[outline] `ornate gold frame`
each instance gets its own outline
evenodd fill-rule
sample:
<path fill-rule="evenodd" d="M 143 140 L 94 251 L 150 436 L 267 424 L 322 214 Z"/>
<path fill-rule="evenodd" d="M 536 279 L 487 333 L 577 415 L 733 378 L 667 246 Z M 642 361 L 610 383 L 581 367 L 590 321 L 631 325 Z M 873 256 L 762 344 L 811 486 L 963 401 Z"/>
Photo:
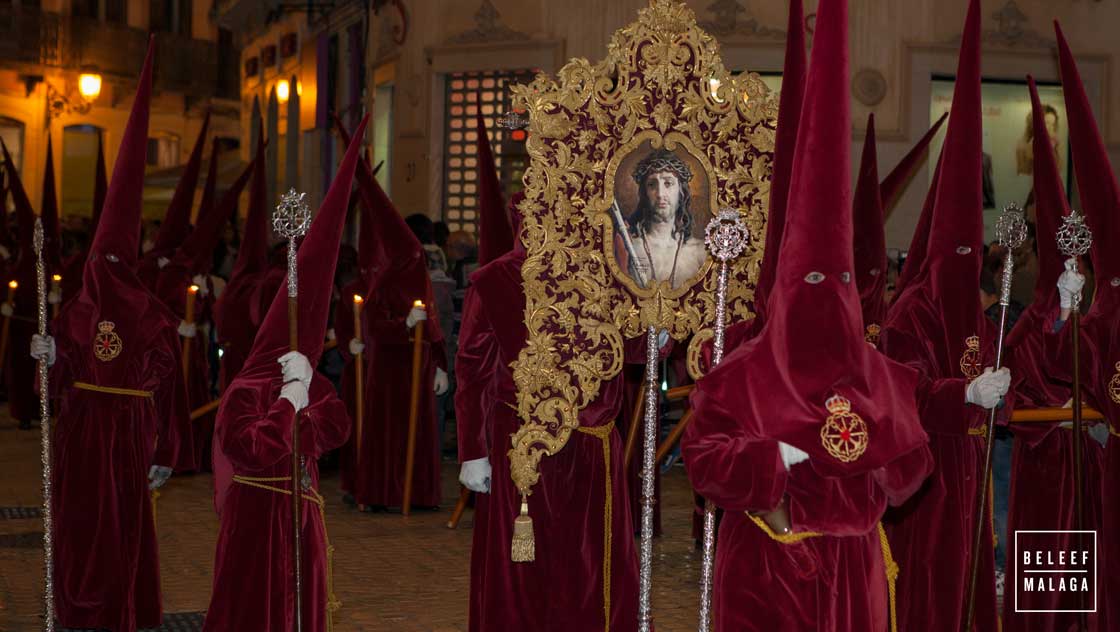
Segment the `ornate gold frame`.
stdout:
<path fill-rule="evenodd" d="M 652 0 L 636 22 L 613 34 L 607 58 L 594 65 L 584 59 L 573 59 L 558 72 L 558 81 L 541 74 L 531 84 L 513 87 L 514 107 L 528 111 L 530 165 L 524 177 L 526 199 L 518 206 L 524 218 L 522 235 L 528 254 L 522 269 L 528 341 L 511 368 L 518 388 L 517 409 L 524 425 L 512 436 L 511 474 L 520 492 L 527 495 L 538 479 L 541 458 L 561 451 L 579 422 L 579 412 L 598 397 L 602 382 L 614 378 L 622 368 L 624 339 L 642 335 L 650 327 L 668 330 L 676 341 L 694 336 L 690 356 L 697 355 L 699 341 L 708 337 L 714 320 L 718 269 L 710 258 L 693 283 L 673 290 L 665 283 L 643 290 L 621 272 L 609 249 L 614 229 L 609 215 L 616 171 L 623 157 L 647 139 L 657 145 L 682 146 L 701 162 L 708 180 L 712 212 L 725 207 L 739 210 L 754 239 L 731 265 L 727 296 L 730 321 L 749 319 L 762 254 L 778 103 L 757 74 L 730 75 L 721 62 L 717 41 L 698 27 L 693 10 L 674 0 Z"/>

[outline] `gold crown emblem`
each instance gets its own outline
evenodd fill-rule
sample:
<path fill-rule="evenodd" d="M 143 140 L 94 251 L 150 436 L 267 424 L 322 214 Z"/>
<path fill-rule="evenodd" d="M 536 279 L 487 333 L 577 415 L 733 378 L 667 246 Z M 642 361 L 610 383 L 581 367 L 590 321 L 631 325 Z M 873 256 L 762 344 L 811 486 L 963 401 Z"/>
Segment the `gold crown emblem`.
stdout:
<path fill-rule="evenodd" d="M 877 347 L 880 338 L 881 328 L 878 324 L 872 324 L 866 326 L 865 341 Z"/>
<path fill-rule="evenodd" d="M 853 412 L 851 401 L 841 395 L 834 395 L 826 400 L 825 405 L 830 414 L 821 428 L 820 435 L 822 445 L 830 456 L 844 463 L 854 462 L 864 454 L 869 444 L 869 433 L 867 425 L 857 413 Z"/>
<path fill-rule="evenodd" d="M 974 335 L 967 338 L 965 342 L 967 349 L 979 351 L 980 347 L 980 337 Z"/>
<path fill-rule="evenodd" d="M 100 321 L 97 326 L 100 333 L 109 333 L 113 331 L 115 327 L 115 323 L 108 321 Z"/>
<path fill-rule="evenodd" d="M 115 324 L 110 321 L 100 321 L 97 326 L 99 332 L 95 337 L 93 343 L 93 349 L 95 357 L 102 362 L 107 362 L 116 358 L 121 352 L 123 348 L 123 342 L 119 336 L 114 332 Z"/>
<path fill-rule="evenodd" d="M 1111 379 L 1108 385 L 1109 398 L 1116 404 L 1120 404 L 1120 361 L 1115 366 L 1117 372 Z"/>
<path fill-rule="evenodd" d="M 981 365 L 980 338 L 976 335 L 972 335 L 965 339 L 966 348 L 960 360 L 960 368 L 964 376 L 970 379 L 974 379 L 982 373 Z"/>

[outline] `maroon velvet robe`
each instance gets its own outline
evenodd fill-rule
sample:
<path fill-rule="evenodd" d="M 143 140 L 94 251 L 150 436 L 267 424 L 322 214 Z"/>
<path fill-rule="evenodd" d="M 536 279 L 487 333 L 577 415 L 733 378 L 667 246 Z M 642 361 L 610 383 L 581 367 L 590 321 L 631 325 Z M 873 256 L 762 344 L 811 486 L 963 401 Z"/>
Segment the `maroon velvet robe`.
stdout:
<path fill-rule="evenodd" d="M 34 254 L 28 245 L 28 252 L 22 255 L 30 258 L 30 263 L 24 262 L 17 263 L 14 274 L 20 286 L 16 290 L 13 308 L 14 314 L 10 319 L 7 357 L 4 361 L 4 378 L 7 389 L 10 416 L 21 422 L 30 422 L 39 418 L 39 399 L 34 389 L 37 375 L 36 361 L 28 355 L 32 336 L 37 332 L 37 293 L 34 260 Z M 48 316 L 52 313 L 52 306 L 47 304 Z M 0 290 L 6 293 L 9 289 L 5 287 Z"/>
<path fill-rule="evenodd" d="M 203 630 L 217 632 L 240 630 L 263 630 L 283 632 L 293 629 L 293 590 L 291 548 L 292 502 L 288 494 L 239 482 L 235 476 L 280 480 L 260 483 L 277 489 L 290 490 L 292 405 L 280 397 L 279 364 L 274 378 L 239 379 L 224 397 L 215 437 L 236 478 L 218 481 L 221 521 L 215 558 L 213 591 Z M 316 458 L 344 443 L 351 423 L 329 380 L 315 372 L 312 381 L 309 406 L 301 412 L 300 444 L 312 482 L 310 493 L 305 493 L 302 519 L 303 625 L 304 632 L 324 632 L 327 628 L 330 587 L 326 533 L 319 506 L 307 497 L 317 494 L 319 476 Z"/>
<path fill-rule="evenodd" d="M 411 294 L 399 282 L 389 281 L 368 296 L 363 311 L 365 349 L 363 356 L 366 360 L 362 446 L 349 446 L 343 453 L 352 456 L 355 449 L 361 449 L 360 465 L 349 461 L 342 469 L 342 489 L 352 495 L 359 505 L 397 507 L 402 506 L 410 402 L 414 331 L 407 328 L 405 322 L 414 298 L 425 301 L 429 317 L 424 323 L 424 340 L 422 344 L 419 399 L 411 505 L 422 507 L 435 507 L 440 504 L 441 462 L 433 383 L 436 368 L 447 369 L 443 341 L 422 254 L 414 262 L 421 268 L 395 278 L 423 278 L 422 283 L 411 283 Z M 349 338 L 338 336 L 340 347 L 348 360 Z M 352 291 L 340 304 L 339 309 L 352 309 Z M 353 322 L 352 316 L 343 315 L 335 323 Z"/>
<path fill-rule="evenodd" d="M 1100 526 L 1097 539 L 1099 559 L 1098 610 L 1095 627 L 1090 623 L 1090 629 L 1110 632 L 1120 627 L 1120 535 L 1120 504 L 1115 501 L 1120 485 L 1120 421 L 1120 398 L 1114 395 L 1120 382 L 1120 330 L 1114 313 L 1092 313 L 1081 321 L 1080 352 L 1080 376 L 1086 405 L 1097 407 L 1103 414 L 1109 425 L 1110 435 L 1101 457 L 1094 455 L 1101 450 L 1096 442 L 1085 438 L 1083 454 L 1085 474 L 1083 481 L 1087 530 Z M 1072 379 L 1071 324 L 1067 322 L 1060 332 L 1048 334 L 1046 342 L 1049 366 L 1058 378 Z M 1093 513 L 1094 499 L 1099 499 L 1100 513 L 1099 524 Z M 1093 480 L 1094 462 L 1101 459 L 1099 479 Z M 1072 495 L 1062 502 L 1073 504 Z"/>
<path fill-rule="evenodd" d="M 616 428 L 609 431 L 607 447 L 601 438 L 582 431 L 573 432 L 564 450 L 541 461 L 541 477 L 528 499 L 535 537 L 535 562 L 514 564 L 510 559 L 513 524 L 521 503 L 511 477 L 508 455 L 512 435 L 522 424 L 515 410 L 516 388 L 508 365 L 517 357 L 526 340 L 520 269 L 526 255 L 519 248 L 475 272 L 465 303 L 456 360 L 457 389 L 455 399 L 461 462 L 489 456 L 492 468 L 491 493 L 476 495 L 469 615 L 469 632 L 530 630 L 542 632 L 607 629 L 618 632 L 637 630 L 638 570 L 622 456 L 622 440 Z M 623 384 L 621 376 L 603 384 L 597 401 L 581 411 L 581 428 L 601 430 L 618 416 Z M 605 538 L 609 538 L 609 597 L 604 592 Z M 605 620 L 605 602 L 609 599 L 609 622 Z"/>
<path fill-rule="evenodd" d="M 198 326 L 197 335 L 190 341 L 189 375 L 186 381 L 188 411 L 192 411 L 211 402 L 210 383 L 210 367 L 208 358 L 206 333 L 202 326 L 208 320 L 213 293 L 210 287 L 210 293 L 205 298 L 199 292 L 195 298 L 194 308 L 195 322 Z M 183 438 L 183 444 L 174 469 L 179 472 L 205 472 L 211 470 L 211 447 L 215 414 L 211 413 L 192 421 L 192 432 Z M 160 270 L 154 294 L 179 318 L 185 318 L 188 287 L 193 283 L 192 276 L 186 268 L 175 263 L 170 263 Z"/>
<path fill-rule="evenodd" d="M 929 436 L 935 467 L 923 486 L 906 504 L 888 513 L 885 522 L 893 551 L 900 568 L 898 621 L 900 630 L 955 630 L 960 628 L 969 580 L 969 555 L 975 530 L 974 511 L 985 447 L 983 432 L 990 412 L 966 402 L 965 395 L 969 381 L 958 368 L 939 358 L 929 342 L 940 333 L 938 308 L 917 296 L 927 289 L 914 285 L 909 296 L 901 297 L 881 335 L 880 348 L 890 358 L 917 369 L 922 376 L 917 392 L 922 424 Z M 974 623 L 976 631 L 997 631 L 993 538 L 982 538 Z M 994 365 L 996 326 L 986 319 L 981 319 L 982 330 L 974 332 L 981 340 L 980 368 Z M 992 533 L 991 512 L 985 511 L 985 533 Z M 1001 414 L 1004 424 L 1012 406 L 1006 404 Z"/>
<path fill-rule="evenodd" d="M 188 428 L 176 320 L 153 300 L 147 304 L 115 289 L 115 299 L 128 303 L 137 313 L 127 323 L 116 317 L 116 330 L 123 347 L 121 355 L 108 363 L 95 358 L 92 347 L 97 330 L 86 331 L 84 324 L 96 320 L 90 304 L 74 300 L 56 320 L 57 361 L 52 368 L 50 387 L 62 404 L 54 432 L 53 487 L 56 609 L 61 626 L 75 628 L 106 628 L 119 632 L 158 627 L 161 623 L 160 574 L 153 510 L 148 489 L 148 472 L 152 464 L 170 466 L 175 460 L 180 435 Z M 75 388 L 74 382 L 154 392 L 151 398 L 103 393 Z"/>

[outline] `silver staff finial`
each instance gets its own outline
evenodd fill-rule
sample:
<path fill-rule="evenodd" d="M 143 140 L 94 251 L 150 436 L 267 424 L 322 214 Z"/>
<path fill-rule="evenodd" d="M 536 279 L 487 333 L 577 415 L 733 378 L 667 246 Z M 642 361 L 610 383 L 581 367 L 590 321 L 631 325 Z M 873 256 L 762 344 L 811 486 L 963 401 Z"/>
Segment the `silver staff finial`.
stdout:
<path fill-rule="evenodd" d="M 1093 237 L 1091 229 L 1085 224 L 1083 216 L 1074 209 L 1063 220 L 1063 226 L 1056 232 L 1056 238 L 1059 249 L 1065 256 L 1070 257 L 1082 256 L 1088 252 L 1091 246 Z"/>
<path fill-rule="evenodd" d="M 289 240 L 305 234 L 311 222 L 311 211 L 306 201 L 306 193 L 297 193 L 294 189 L 290 189 L 288 193 L 281 196 L 281 200 L 277 207 L 272 219 L 273 223 L 273 230 L 279 235 Z"/>
<path fill-rule="evenodd" d="M 1027 235 L 1027 226 L 1024 212 L 1018 205 L 1013 202 L 1006 205 L 997 220 L 995 231 L 998 242 L 1011 250 L 1017 249 L 1025 242 Z"/>
<path fill-rule="evenodd" d="M 722 263 L 729 261 L 739 256 L 749 240 L 750 234 L 739 213 L 733 209 L 723 207 L 718 214 L 709 221 L 705 233 L 705 243 L 712 255 Z"/>
<path fill-rule="evenodd" d="M 511 110 L 501 114 L 497 120 L 498 127 L 508 130 L 520 130 L 528 127 L 529 121 L 527 117 L 515 110 Z"/>

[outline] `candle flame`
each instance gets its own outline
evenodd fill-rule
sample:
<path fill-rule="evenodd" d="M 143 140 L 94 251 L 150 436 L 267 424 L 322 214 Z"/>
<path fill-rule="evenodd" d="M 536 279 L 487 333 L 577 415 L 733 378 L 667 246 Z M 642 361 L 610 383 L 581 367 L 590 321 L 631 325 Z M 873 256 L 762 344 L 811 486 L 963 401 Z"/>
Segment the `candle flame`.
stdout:
<path fill-rule="evenodd" d="M 425 306 L 422 300 L 418 299 L 414 301 L 413 307 L 420 308 L 424 308 Z"/>
<path fill-rule="evenodd" d="M 354 294 L 353 297 L 353 301 L 355 304 L 359 304 L 363 303 L 363 299 L 364 300 L 362 296 L 358 294 Z"/>
<path fill-rule="evenodd" d="M 198 292 L 200 288 L 199 287 L 198 285 L 194 285 L 192 284 L 188 289 L 189 292 L 193 294 Z"/>
<path fill-rule="evenodd" d="M 18 288 L 19 283 L 15 280 L 11 280 L 8 285 L 10 289 L 14 290 Z"/>
<path fill-rule="evenodd" d="M 52 274 L 52 280 L 56 283 L 61 281 L 62 280 L 62 276 L 58 274 L 54 274 L 53 276 Z"/>

